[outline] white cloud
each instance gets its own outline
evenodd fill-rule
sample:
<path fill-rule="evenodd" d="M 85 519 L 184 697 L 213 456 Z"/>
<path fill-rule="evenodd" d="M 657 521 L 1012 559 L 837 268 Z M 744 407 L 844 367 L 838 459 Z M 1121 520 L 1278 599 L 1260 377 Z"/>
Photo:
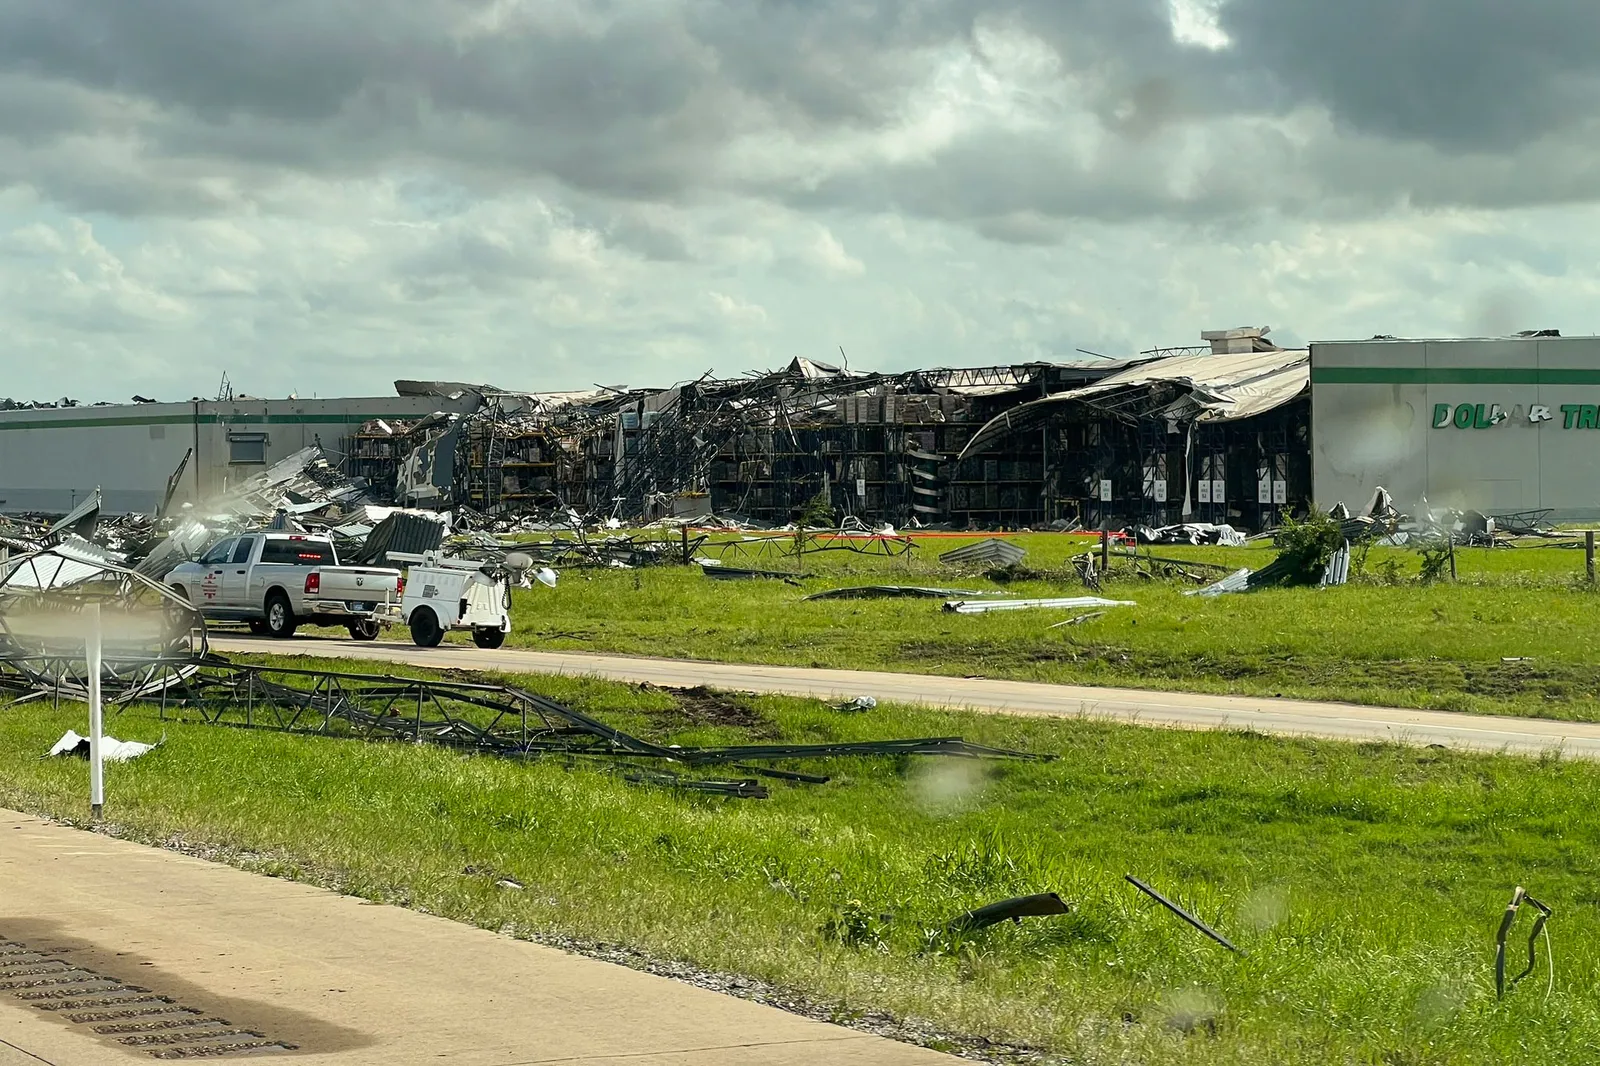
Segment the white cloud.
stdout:
<path fill-rule="evenodd" d="M 762 306 L 716 291 L 708 291 L 706 295 L 716 312 L 731 322 L 743 325 L 764 325 L 768 319 L 767 311 Z"/>

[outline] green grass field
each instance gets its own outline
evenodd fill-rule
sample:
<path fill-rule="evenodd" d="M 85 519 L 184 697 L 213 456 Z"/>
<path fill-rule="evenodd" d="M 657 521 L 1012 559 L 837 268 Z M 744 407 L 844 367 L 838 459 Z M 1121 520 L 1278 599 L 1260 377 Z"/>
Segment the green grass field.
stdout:
<path fill-rule="evenodd" d="M 831 784 L 777 788 L 766 802 L 683 796 L 552 761 L 526 765 L 423 747 L 160 722 L 137 707 L 109 720 L 115 736 L 168 742 L 150 756 L 108 769 L 108 817 L 129 837 L 207 847 L 237 864 L 528 936 L 567 935 L 770 981 L 834 1006 L 841 1017 L 875 1009 L 932 1021 L 949 1030 L 1046 1048 L 1075 1064 L 1285 1063 L 1438 1066 L 1473 1063 L 1573 1064 L 1600 1056 L 1600 893 L 1595 890 L 1600 766 L 1447 752 L 889 708 L 849 717 L 811 700 L 725 698 L 712 726 L 702 706 L 661 691 L 585 680 L 526 677 L 517 682 L 651 738 L 687 743 L 769 737 L 809 740 L 960 734 L 979 742 L 1062 756 L 1052 763 L 856 760 L 831 766 Z M 86 764 L 37 758 L 65 728 L 85 729 L 82 707 L 0 709 L 0 803 L 80 819 L 86 810 Z M 1492 934 L 1515 883 L 1553 905 L 1554 986 L 1545 965 L 1498 1003 L 1491 978 Z M 1057 890 L 1073 911 L 950 942 L 940 931 L 953 915 L 1003 896 Z M 1121 878 L 1131 871 L 1187 903 L 1249 953 L 1229 955 L 1135 893 Z M 670 574 L 650 599 L 670 603 Z"/>
<path fill-rule="evenodd" d="M 695 567 L 667 566 L 636 570 L 569 570 L 556 588 L 516 592 L 512 645 L 715 660 L 870 669 L 1307 698 L 1585 720 L 1600 720 L 1600 597 L 1584 582 L 1582 550 L 1545 547 L 1458 550 L 1458 581 L 1420 585 L 1418 555 L 1399 549 L 1372 549 L 1362 576 L 1343 588 L 1273 590 L 1207 599 L 1183 595 L 1192 583 L 1129 577 L 1110 579 L 1105 595 L 1138 602 L 1078 626 L 1050 627 L 1070 614 L 1038 610 L 980 616 L 952 616 L 930 600 L 801 601 L 808 592 L 845 585 L 893 583 L 1000 589 L 980 573 L 941 566 L 936 555 L 967 540 L 931 538 L 911 555 L 886 560 L 836 551 L 808 553 L 801 588 L 779 581 L 710 581 Z M 1025 535 L 1015 539 L 1030 552 L 1023 565 L 1051 576 L 1002 586 L 1021 598 L 1084 594 L 1065 561 L 1092 546 L 1084 537 Z M 1274 556 L 1270 546 L 1240 548 L 1160 548 L 1155 554 L 1258 569 Z M 714 543 L 703 554 L 754 567 L 792 570 L 796 561 L 767 548 L 736 552 Z"/>

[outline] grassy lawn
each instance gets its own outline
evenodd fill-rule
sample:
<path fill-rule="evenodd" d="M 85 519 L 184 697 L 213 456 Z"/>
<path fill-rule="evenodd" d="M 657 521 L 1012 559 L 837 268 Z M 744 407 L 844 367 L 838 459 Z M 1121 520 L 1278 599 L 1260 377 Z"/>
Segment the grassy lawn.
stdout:
<path fill-rule="evenodd" d="M 911 555 L 886 560 L 836 551 L 807 554 L 800 588 L 780 581 L 710 581 L 695 567 L 567 571 L 556 589 L 538 588 L 515 593 L 513 646 L 988 677 L 1296 697 L 1600 721 L 1600 598 L 1583 582 L 1583 552 L 1551 547 L 1458 550 L 1458 582 L 1421 585 L 1417 554 L 1398 549 L 1372 549 L 1363 578 L 1338 589 L 1289 589 L 1205 599 L 1182 594 L 1195 585 L 1180 580 L 1118 577 L 1106 582 L 1106 596 L 1138 602 L 1083 624 L 1049 628 L 1069 614 L 1040 610 L 965 617 L 942 613 L 937 600 L 801 601 L 808 592 L 851 584 L 913 584 L 1006 590 L 1019 597 L 1078 595 L 1086 591 L 1066 567 L 1068 556 L 1090 549 L 1090 541 L 1060 534 L 1016 537 L 1029 553 L 1023 564 L 1046 576 L 1001 586 L 978 573 L 941 566 L 936 555 L 968 540 L 930 539 Z M 1155 554 L 1258 569 L 1273 557 L 1271 547 L 1159 549 Z M 733 551 L 713 543 L 704 553 L 736 565 L 792 570 L 793 558 Z"/>
<path fill-rule="evenodd" d="M 812 700 L 741 697 L 714 727 L 672 693 L 577 679 L 522 677 L 517 682 L 650 738 L 686 743 L 780 737 L 800 741 L 959 734 L 982 743 L 1061 755 L 1052 763 L 857 760 L 831 765 L 831 784 L 777 788 L 766 802 L 683 796 L 552 761 L 523 765 L 424 747 L 176 724 L 136 707 L 109 721 L 115 736 L 168 742 L 149 757 L 108 769 L 108 815 L 129 837 L 215 846 L 229 862 L 528 936 L 568 935 L 765 980 L 837 1006 L 840 1016 L 876 1009 L 933 1021 L 950 1030 L 1048 1048 L 1072 1063 L 1547 1064 L 1594 1061 L 1600 1053 L 1600 892 L 1596 888 L 1600 766 L 1224 733 L 1164 732 L 1096 723 L 985 717 L 890 706 L 848 717 Z M 86 810 L 86 764 L 37 758 L 65 728 L 84 729 L 82 707 L 0 709 L 0 804 L 76 818 Z M 1553 906 L 1554 984 L 1550 992 L 1542 947 L 1537 973 L 1498 1003 L 1491 979 L 1492 934 L 1515 883 Z M 953 944 L 939 932 L 953 915 L 1003 896 L 1057 890 L 1072 913 L 1002 926 Z M 1130 871 L 1188 903 L 1249 953 L 1241 958 L 1221 950 L 1123 884 Z M 641 573 L 651 602 L 668 603 L 677 577 Z M 1268 610 L 1256 599 L 1204 606 L 1207 612 Z"/>

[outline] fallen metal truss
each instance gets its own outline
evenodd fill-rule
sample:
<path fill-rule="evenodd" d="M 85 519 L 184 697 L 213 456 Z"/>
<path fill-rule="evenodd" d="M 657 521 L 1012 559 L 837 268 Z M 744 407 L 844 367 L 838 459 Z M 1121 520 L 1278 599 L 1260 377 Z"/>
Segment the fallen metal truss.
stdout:
<path fill-rule="evenodd" d="M 196 662 L 176 659 L 147 663 L 135 696 L 125 687 L 118 691 L 122 708 L 136 701 L 157 707 L 161 718 L 293 733 L 431 744 L 508 758 L 557 757 L 603 764 L 631 781 L 746 798 L 765 798 L 769 793 L 759 778 L 797 783 L 826 783 L 827 776 L 772 765 L 842 758 L 892 758 L 920 755 L 1038 760 L 1045 757 L 969 744 L 956 736 L 833 743 L 671 747 L 639 738 L 558 702 L 514 686 L 237 664 L 213 655 Z M 0 657 L 0 689 L 29 698 L 52 691 L 28 686 L 26 672 L 10 670 L 11 661 Z M 725 767 L 744 776 L 695 774 Z"/>

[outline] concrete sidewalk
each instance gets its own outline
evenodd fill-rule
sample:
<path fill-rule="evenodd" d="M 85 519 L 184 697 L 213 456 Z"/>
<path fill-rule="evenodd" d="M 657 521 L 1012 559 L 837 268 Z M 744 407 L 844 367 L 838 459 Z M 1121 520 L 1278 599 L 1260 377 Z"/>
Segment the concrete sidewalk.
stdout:
<path fill-rule="evenodd" d="M 798 1064 L 937 1066 L 958 1061 L 945 1055 L 809 1020 L 768 1007 L 399 908 L 383 906 L 0 810 L 0 1066 L 86 1066 L 187 1057 L 204 1048 L 239 1048 L 244 1058 L 385 1066 L 443 1062 L 487 1066 L 577 1063 L 599 1066 L 792 1066 Z"/>

